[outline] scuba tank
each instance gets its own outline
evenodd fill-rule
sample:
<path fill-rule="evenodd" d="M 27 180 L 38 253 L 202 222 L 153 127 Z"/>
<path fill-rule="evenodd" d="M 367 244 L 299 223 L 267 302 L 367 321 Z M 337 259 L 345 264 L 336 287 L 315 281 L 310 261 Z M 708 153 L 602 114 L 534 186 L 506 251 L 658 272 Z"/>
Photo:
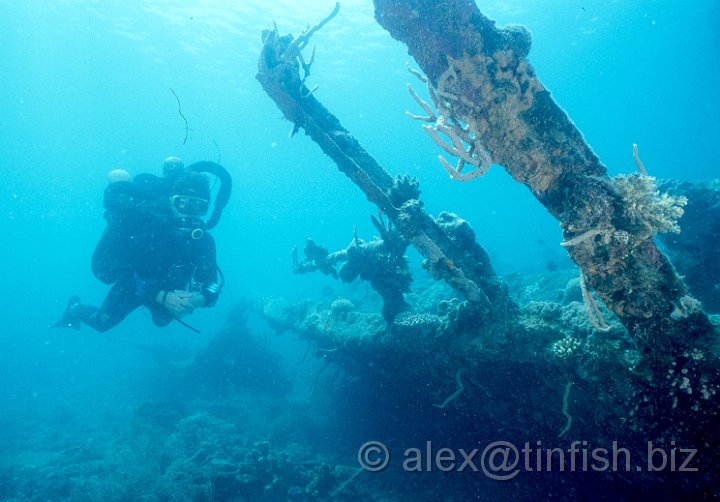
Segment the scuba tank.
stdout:
<path fill-rule="evenodd" d="M 124 270 L 130 267 L 129 263 L 134 259 L 135 253 L 128 253 L 128 249 L 134 249 L 133 244 L 138 231 L 149 222 L 163 226 L 172 225 L 181 233 L 195 240 L 202 238 L 205 231 L 214 228 L 218 223 L 229 200 L 232 187 L 232 178 L 223 166 L 211 161 L 200 161 L 185 167 L 180 167 L 163 178 L 149 173 L 141 173 L 130 182 L 130 175 L 124 172 L 122 177 L 111 176 L 103 197 L 104 215 L 108 225 L 93 254 L 92 261 L 92 269 L 97 278 L 108 285 L 115 282 Z M 220 187 L 213 203 L 213 208 L 207 221 L 198 216 L 185 216 L 177 218 L 167 212 L 168 199 L 172 196 L 174 182 L 177 177 L 191 172 L 210 173 L 220 180 Z"/>

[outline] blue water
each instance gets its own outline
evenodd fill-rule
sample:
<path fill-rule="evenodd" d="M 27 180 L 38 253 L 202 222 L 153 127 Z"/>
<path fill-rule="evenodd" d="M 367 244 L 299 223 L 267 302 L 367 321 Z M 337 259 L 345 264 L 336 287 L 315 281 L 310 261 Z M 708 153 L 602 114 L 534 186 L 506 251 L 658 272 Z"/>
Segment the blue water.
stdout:
<path fill-rule="evenodd" d="M 235 301 L 247 296 L 277 295 L 292 299 L 320 297 L 324 287 L 339 288 L 337 281 L 318 275 L 295 276 L 291 271 L 290 250 L 310 236 L 334 250 L 347 246 L 354 232 L 368 239 L 376 233 L 368 218 L 376 210 L 303 133 L 288 139 L 289 125 L 255 79 L 261 32 L 275 21 L 281 33 L 296 33 L 331 10 L 334 1 L 242 1 L 0 0 L 0 214 L 2 298 L 0 340 L 0 398 L 13 413 L 0 411 L 0 423 L 8 427 L 26 420 L 52 426 L 47 409 L 62 407 L 72 418 L 101 411 L 119 414 L 147 396 L 145 385 L 163 351 L 191 351 L 203 347 L 222 325 Z M 632 143 L 639 143 L 642 160 L 652 176 L 700 181 L 717 177 L 717 147 L 720 143 L 720 3 L 714 0 L 675 2 L 655 0 L 538 0 L 479 2 L 482 11 L 500 24 L 523 23 L 534 34 L 530 59 L 538 75 L 612 173 L 633 172 Z M 404 112 L 419 112 L 404 85 L 418 82 L 406 71 L 407 51 L 375 22 L 370 0 L 343 1 L 340 15 L 312 38 L 318 50 L 308 86 L 319 85 L 316 96 L 390 173 L 417 176 L 428 212 L 453 211 L 469 221 L 501 274 L 543 272 L 549 260 L 569 267 L 558 226 L 529 192 L 496 166 L 484 177 L 464 185 L 449 179 L 437 161 L 438 148 Z M 172 154 L 187 161 L 218 160 L 232 173 L 235 192 L 214 235 L 227 286 L 217 307 L 194 314 L 191 323 L 203 329 L 197 336 L 177 324 L 163 330 L 152 327 L 147 314 L 139 310 L 110 333 L 99 335 L 87 329 L 70 333 L 47 330 L 72 293 L 99 304 L 107 289 L 90 274 L 89 257 L 104 226 L 102 196 L 108 170 L 122 168 L 134 174 L 160 171 L 162 160 Z M 190 127 L 187 133 L 173 90 Z M 48 431 L 34 438 L 42 444 Z M 410 250 L 414 265 L 420 259 Z"/>

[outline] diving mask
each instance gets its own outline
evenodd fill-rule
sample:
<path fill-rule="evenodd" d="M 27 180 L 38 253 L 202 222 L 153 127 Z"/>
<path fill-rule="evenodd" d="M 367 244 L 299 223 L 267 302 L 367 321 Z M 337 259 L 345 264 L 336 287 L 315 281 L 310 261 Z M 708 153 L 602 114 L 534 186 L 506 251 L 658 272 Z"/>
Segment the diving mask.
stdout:
<path fill-rule="evenodd" d="M 171 204 L 173 209 L 179 216 L 186 217 L 199 217 L 205 215 L 209 208 L 209 201 L 205 199 L 198 197 L 186 195 L 176 195 L 171 198 Z"/>

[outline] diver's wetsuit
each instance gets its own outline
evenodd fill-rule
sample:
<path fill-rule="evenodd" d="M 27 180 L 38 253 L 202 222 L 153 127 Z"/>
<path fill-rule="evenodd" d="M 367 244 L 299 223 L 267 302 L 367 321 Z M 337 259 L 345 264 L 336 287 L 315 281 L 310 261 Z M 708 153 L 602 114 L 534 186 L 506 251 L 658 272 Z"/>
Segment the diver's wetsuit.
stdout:
<path fill-rule="evenodd" d="M 101 307 L 80 304 L 73 307 L 72 313 L 84 323 L 99 331 L 106 331 L 118 324 L 132 311 L 141 306 L 148 307 L 157 326 L 167 326 L 173 319 L 171 312 L 155 300 L 160 291 L 186 290 L 204 295 L 206 307 L 213 305 L 217 299 L 217 274 L 215 241 L 207 231 L 200 238 L 194 240 L 173 216 L 168 203 L 171 189 L 163 179 L 150 175 L 140 175 L 132 182 L 117 182 L 107 187 L 105 195 L 106 217 L 108 224 L 93 254 L 92 269 L 97 278 L 107 284 L 113 284 Z"/>

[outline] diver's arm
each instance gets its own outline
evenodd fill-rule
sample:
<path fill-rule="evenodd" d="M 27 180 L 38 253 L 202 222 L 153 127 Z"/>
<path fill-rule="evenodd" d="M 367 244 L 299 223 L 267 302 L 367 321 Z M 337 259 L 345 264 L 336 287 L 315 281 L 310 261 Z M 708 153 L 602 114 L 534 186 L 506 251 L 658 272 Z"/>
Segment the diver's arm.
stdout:
<path fill-rule="evenodd" d="M 182 317 L 193 312 L 196 308 L 211 307 L 216 303 L 219 293 L 214 239 L 207 232 L 204 237 L 204 245 L 202 251 L 198 257 L 199 264 L 196 269 L 194 281 L 200 285 L 200 291 L 192 292 L 184 290 L 160 290 L 155 297 L 155 301 L 165 307 L 177 318 Z"/>
<path fill-rule="evenodd" d="M 202 257 L 202 263 L 197 272 L 197 278 L 199 283 L 203 285 L 199 293 L 203 299 L 202 307 L 213 307 L 219 298 L 218 269 L 216 259 L 216 248 L 214 238 L 207 232 L 204 237 L 205 241 L 205 248 Z"/>

